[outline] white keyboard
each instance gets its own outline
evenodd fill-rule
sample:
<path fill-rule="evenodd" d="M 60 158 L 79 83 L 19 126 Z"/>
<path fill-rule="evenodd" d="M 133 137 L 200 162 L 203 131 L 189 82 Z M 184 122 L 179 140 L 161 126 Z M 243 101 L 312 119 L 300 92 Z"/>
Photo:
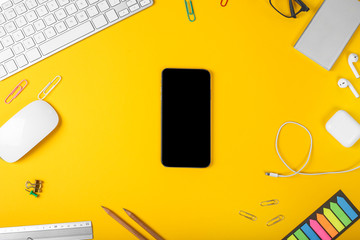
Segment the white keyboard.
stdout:
<path fill-rule="evenodd" d="M 153 4 L 153 0 L 6 0 L 0 2 L 0 81 L 44 59 L 53 54 L 130 16 L 149 7 Z"/>

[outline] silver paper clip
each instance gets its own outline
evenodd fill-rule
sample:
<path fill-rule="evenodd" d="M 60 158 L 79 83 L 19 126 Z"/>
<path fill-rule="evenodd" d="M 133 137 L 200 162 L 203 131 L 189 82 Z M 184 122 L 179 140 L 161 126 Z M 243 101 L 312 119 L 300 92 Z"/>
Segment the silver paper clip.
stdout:
<path fill-rule="evenodd" d="M 257 217 L 256 216 L 241 210 L 239 212 L 240 215 L 253 221 L 256 221 L 257 219 Z"/>
<path fill-rule="evenodd" d="M 270 200 L 264 201 L 260 203 L 260 206 L 267 206 L 276 205 L 280 202 L 279 201 L 278 199 L 274 199 Z"/>
<path fill-rule="evenodd" d="M 196 19 L 196 18 L 193 7 L 192 0 L 185 0 L 185 4 L 188 18 L 190 22 L 194 22 Z"/>
<path fill-rule="evenodd" d="M 277 223 L 283 220 L 284 218 L 284 216 L 282 215 L 280 215 L 270 220 L 265 224 L 268 226 L 272 226 Z"/>
<path fill-rule="evenodd" d="M 38 99 L 40 100 L 44 100 L 47 95 L 58 85 L 62 78 L 60 77 L 62 76 L 56 76 L 52 81 L 48 83 L 45 87 L 38 95 Z M 52 85 L 52 86 L 49 90 L 48 88 Z M 40 96 L 43 94 L 43 97 Z"/>

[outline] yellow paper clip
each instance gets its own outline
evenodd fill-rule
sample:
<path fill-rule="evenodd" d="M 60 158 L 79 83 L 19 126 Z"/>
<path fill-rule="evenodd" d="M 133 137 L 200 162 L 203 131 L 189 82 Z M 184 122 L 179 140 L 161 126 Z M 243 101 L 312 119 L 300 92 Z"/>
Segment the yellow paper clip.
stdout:
<path fill-rule="evenodd" d="M 220 4 L 223 8 L 224 7 L 228 4 L 228 0 L 221 0 Z"/>
<path fill-rule="evenodd" d="M 196 19 L 196 18 L 193 7 L 192 0 L 185 0 L 185 4 L 188 18 L 190 22 L 194 22 Z"/>
<path fill-rule="evenodd" d="M 256 216 L 241 210 L 240 212 L 239 210 L 239 213 L 240 215 L 253 221 L 256 221 L 257 219 L 257 217 Z"/>
<path fill-rule="evenodd" d="M 283 220 L 284 218 L 284 216 L 282 215 L 280 215 L 270 220 L 266 223 L 267 226 L 271 226 Z"/>
<path fill-rule="evenodd" d="M 24 80 L 21 81 L 7 97 L 6 96 L 5 102 L 6 104 L 10 104 L 25 88 L 28 84 L 28 81 L 24 79 Z M 24 83 L 26 84 L 23 84 Z"/>
<path fill-rule="evenodd" d="M 279 202 L 279 200 L 275 199 L 270 200 L 264 201 L 260 203 L 260 206 L 266 206 L 277 205 Z"/>
<path fill-rule="evenodd" d="M 62 78 L 60 77 L 62 76 L 56 76 L 52 81 L 48 83 L 45 87 L 38 95 L 38 99 L 40 100 L 44 100 L 47 95 L 58 85 Z M 51 87 L 49 90 L 50 85 Z M 42 93 L 43 95 L 41 98 Z"/>

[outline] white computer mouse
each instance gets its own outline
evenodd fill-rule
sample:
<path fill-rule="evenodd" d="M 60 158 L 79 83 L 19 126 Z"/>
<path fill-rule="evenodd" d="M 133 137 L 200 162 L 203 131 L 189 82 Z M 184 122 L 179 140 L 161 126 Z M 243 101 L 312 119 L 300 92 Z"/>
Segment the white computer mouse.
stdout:
<path fill-rule="evenodd" d="M 37 100 L 27 105 L 17 113 L 0 128 L 0 158 L 10 163 L 16 162 L 21 158 L 41 141 L 50 133 L 55 129 L 59 121 L 59 117 L 53 106 L 42 100 Z"/>

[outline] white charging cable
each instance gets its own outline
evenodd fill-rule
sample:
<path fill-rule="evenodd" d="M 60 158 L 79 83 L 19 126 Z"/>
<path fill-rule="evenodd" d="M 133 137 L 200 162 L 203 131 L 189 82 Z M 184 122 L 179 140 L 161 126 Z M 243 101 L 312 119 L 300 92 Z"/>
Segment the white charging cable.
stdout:
<path fill-rule="evenodd" d="M 297 174 L 302 175 L 318 175 L 333 174 L 337 174 L 350 172 L 356 170 L 360 168 L 360 166 L 354 168 L 349 170 L 330 172 L 310 173 L 305 173 L 301 172 L 307 165 L 310 159 L 313 147 L 313 139 L 311 134 L 309 130 L 304 126 L 296 122 L 289 121 L 282 124 L 277 133 L 275 145 L 276 151 L 280 159 L 287 168 L 293 173 L 288 175 L 284 175 L 276 173 L 270 172 L 268 172 L 264 173 L 268 176 L 273 177 L 291 177 L 297 175 Z M 310 147 L 306 162 L 304 164 L 298 171 L 296 171 L 289 166 L 284 160 L 281 155 L 278 148 L 279 136 L 282 129 L 286 124 L 294 124 L 299 126 L 305 129 L 308 133 L 310 137 Z"/>

